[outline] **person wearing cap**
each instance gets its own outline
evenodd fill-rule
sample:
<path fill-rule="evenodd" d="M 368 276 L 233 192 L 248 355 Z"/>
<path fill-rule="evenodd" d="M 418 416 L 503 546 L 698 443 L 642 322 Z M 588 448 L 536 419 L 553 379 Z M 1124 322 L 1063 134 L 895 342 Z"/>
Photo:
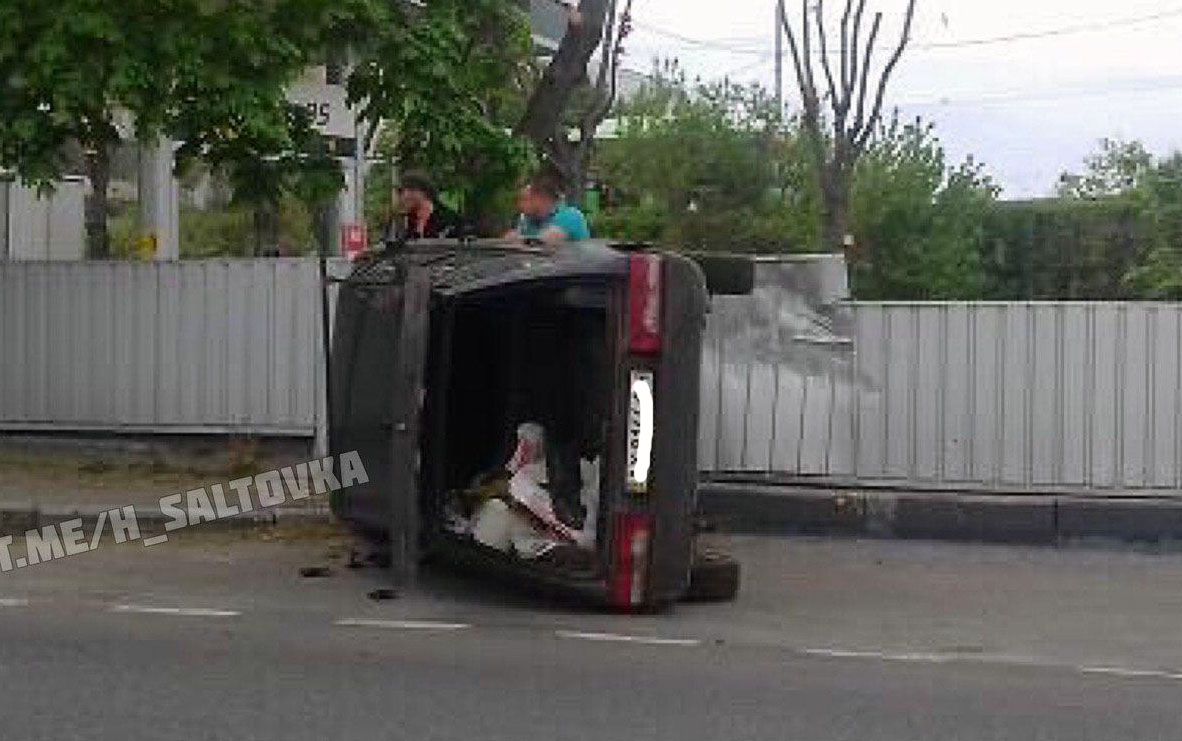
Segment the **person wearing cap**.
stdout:
<path fill-rule="evenodd" d="M 437 192 L 431 180 L 420 173 L 408 173 L 402 179 L 397 192 L 399 213 L 393 215 L 386 228 L 386 241 L 451 238 L 460 237 L 460 220 L 458 216 L 437 201 Z"/>
<path fill-rule="evenodd" d="M 538 175 L 533 178 L 521 193 L 519 200 L 520 213 L 515 229 L 509 233 L 508 238 L 517 241 L 538 241 L 551 245 L 588 240 L 592 235 L 582 211 L 565 203 L 561 186 L 555 177 L 548 175 Z"/>

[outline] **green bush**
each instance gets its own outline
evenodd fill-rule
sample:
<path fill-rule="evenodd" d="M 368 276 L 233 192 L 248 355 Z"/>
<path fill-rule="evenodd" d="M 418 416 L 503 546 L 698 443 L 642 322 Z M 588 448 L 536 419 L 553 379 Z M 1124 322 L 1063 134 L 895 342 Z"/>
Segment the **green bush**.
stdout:
<path fill-rule="evenodd" d="M 276 250 L 286 256 L 308 255 L 317 252 L 311 216 L 303 205 L 295 198 L 284 198 L 279 209 L 277 244 L 272 244 L 257 230 L 254 210 L 243 205 L 206 210 L 183 208 L 180 213 L 180 249 L 182 259 L 197 259 L 219 257 L 248 257 L 269 254 Z M 135 203 L 118 206 L 109 221 L 113 257 L 126 259 L 145 256 L 139 248 L 140 232 Z"/>

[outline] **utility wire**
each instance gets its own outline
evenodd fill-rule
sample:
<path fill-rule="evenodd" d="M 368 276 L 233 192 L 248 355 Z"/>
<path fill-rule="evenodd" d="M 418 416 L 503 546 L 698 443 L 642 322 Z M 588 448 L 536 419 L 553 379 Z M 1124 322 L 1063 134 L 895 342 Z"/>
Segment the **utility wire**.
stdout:
<path fill-rule="evenodd" d="M 1104 31 L 1182 17 L 1182 6 L 1151 14 L 1066 26 L 1038 31 L 1021 32 L 991 37 L 943 42 L 928 42 L 912 45 L 913 50 L 939 50 L 987 46 Z M 711 40 L 693 38 L 652 25 L 636 22 L 635 26 L 655 35 L 679 41 L 688 46 L 711 49 L 737 54 L 753 55 L 763 57 L 775 56 L 764 48 L 755 48 L 745 45 L 734 45 Z M 830 54 L 839 54 L 838 50 L 832 50 Z"/>
<path fill-rule="evenodd" d="M 917 45 L 917 49 L 940 49 L 982 46 L 1103 31 L 1124 27 L 1133 26 L 1182 16 L 1182 8 L 1176 8 L 1148 15 L 1081 24 L 1040 31 L 1024 32 L 994 37 L 950 42 L 933 42 Z"/>

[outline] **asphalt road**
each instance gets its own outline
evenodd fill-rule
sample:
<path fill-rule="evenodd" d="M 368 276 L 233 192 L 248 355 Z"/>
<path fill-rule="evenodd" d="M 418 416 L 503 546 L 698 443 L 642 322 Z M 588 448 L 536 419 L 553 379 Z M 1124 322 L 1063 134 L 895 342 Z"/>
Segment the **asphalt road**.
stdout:
<path fill-rule="evenodd" d="M 635 618 L 607 615 L 445 575 L 429 574 L 414 593 L 380 604 L 364 596 L 384 579 L 381 571 L 345 571 L 323 540 L 261 543 L 213 537 L 153 549 L 111 548 L 0 576 L 0 721 L 6 738 L 283 739 L 908 739 L 1177 739 L 1182 733 L 1182 642 L 1176 628 L 1182 558 L 1169 556 L 818 540 L 741 540 L 734 545 L 747 564 L 748 585 L 737 605 L 683 606 L 672 615 Z M 302 579 L 299 565 L 332 564 L 327 579 Z"/>

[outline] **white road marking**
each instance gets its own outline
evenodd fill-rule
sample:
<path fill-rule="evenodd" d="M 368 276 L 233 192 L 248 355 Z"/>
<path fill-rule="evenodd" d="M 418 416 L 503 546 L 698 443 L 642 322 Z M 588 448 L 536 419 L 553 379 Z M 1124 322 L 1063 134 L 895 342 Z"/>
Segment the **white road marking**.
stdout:
<path fill-rule="evenodd" d="M 456 631 L 470 629 L 473 625 L 466 623 L 457 623 L 426 621 L 365 619 L 351 618 L 334 621 L 334 625 L 342 627 L 366 627 L 403 630 L 440 631 Z"/>
<path fill-rule="evenodd" d="M 702 641 L 695 639 L 666 638 L 616 634 L 610 633 L 587 632 L 564 630 L 557 630 L 554 634 L 561 638 L 603 642 L 613 642 L 665 646 L 700 646 Z"/>
<path fill-rule="evenodd" d="M 242 615 L 240 611 L 218 609 L 200 608 L 156 607 L 152 606 L 130 605 L 125 604 L 112 607 L 110 612 L 127 613 L 173 615 L 191 617 L 230 617 Z"/>
<path fill-rule="evenodd" d="M 867 659 L 899 662 L 922 663 L 946 663 L 957 658 L 956 656 L 925 653 L 886 653 L 886 652 L 807 648 L 800 650 L 802 654 L 830 658 L 857 659 Z"/>
<path fill-rule="evenodd" d="M 0 608 L 16 608 L 29 606 L 29 602 L 27 599 L 15 598 L 0 598 Z"/>
<path fill-rule="evenodd" d="M 1076 665 L 1023 656 L 982 654 L 978 655 L 957 654 L 888 652 L 834 649 L 808 648 L 797 651 L 803 655 L 828 658 L 872 660 L 889 662 L 941 664 L 958 663 L 1064 670 L 1082 674 L 1111 676 L 1124 678 L 1159 679 L 1182 682 L 1182 673 L 1162 670 L 1150 670 L 1120 667 Z"/>
<path fill-rule="evenodd" d="M 1092 667 L 1085 666 L 1076 668 L 1079 672 L 1087 674 L 1106 675 L 1127 678 L 1140 678 L 1163 679 L 1175 681 L 1182 681 L 1182 673 L 1153 670 L 1142 670 L 1113 667 Z"/>
<path fill-rule="evenodd" d="M 167 534 L 164 534 L 144 539 L 142 544 L 146 547 L 150 547 L 168 542 L 168 538 Z"/>

